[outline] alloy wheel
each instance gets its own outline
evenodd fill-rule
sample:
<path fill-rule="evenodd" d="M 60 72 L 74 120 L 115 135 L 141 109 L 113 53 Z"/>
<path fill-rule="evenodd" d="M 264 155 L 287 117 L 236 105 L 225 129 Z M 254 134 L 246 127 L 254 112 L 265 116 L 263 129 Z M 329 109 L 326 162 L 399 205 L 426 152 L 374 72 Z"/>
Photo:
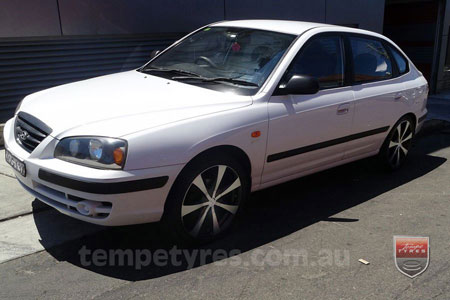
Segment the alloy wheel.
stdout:
<path fill-rule="evenodd" d="M 392 136 L 388 146 L 388 160 L 390 165 L 394 168 L 398 168 L 406 157 L 410 148 L 413 136 L 413 131 L 410 120 L 405 120 L 400 122 L 394 132 Z"/>
<path fill-rule="evenodd" d="M 184 228 L 193 238 L 205 238 L 217 235 L 229 227 L 238 210 L 242 195 L 242 190 L 241 181 L 236 171 L 230 167 L 225 165 L 216 165 L 205 170 L 198 175 L 189 186 L 182 203 L 181 216 Z"/>

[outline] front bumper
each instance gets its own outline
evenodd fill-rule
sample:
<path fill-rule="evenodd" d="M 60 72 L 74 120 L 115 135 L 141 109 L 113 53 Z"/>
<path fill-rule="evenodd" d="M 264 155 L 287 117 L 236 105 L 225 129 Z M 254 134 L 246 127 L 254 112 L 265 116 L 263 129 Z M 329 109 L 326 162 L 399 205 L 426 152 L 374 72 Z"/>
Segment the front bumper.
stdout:
<path fill-rule="evenodd" d="M 109 226 L 126 225 L 153 222 L 159 221 L 163 213 L 165 201 L 173 182 L 184 165 L 180 165 L 134 170 L 102 170 L 81 166 L 53 158 L 53 150 L 57 140 L 48 135 L 31 154 L 26 151 L 14 140 L 14 119 L 10 119 L 5 125 L 4 132 L 5 148 L 18 158 L 25 162 L 27 170 L 26 178 L 16 171 L 16 176 L 21 185 L 36 198 L 63 213 L 70 216 L 87 222 Z"/>

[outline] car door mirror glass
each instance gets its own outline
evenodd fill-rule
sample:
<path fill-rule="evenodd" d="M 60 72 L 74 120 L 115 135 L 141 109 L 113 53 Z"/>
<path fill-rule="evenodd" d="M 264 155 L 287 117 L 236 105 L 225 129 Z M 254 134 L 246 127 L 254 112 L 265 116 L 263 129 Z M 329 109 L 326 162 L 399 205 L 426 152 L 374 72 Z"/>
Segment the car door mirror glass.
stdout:
<path fill-rule="evenodd" d="M 285 84 L 281 84 L 278 88 L 277 95 L 288 95 L 290 94 L 295 95 L 316 94 L 319 90 L 319 83 L 317 79 L 311 76 L 303 75 L 292 75 L 290 79 Z"/>

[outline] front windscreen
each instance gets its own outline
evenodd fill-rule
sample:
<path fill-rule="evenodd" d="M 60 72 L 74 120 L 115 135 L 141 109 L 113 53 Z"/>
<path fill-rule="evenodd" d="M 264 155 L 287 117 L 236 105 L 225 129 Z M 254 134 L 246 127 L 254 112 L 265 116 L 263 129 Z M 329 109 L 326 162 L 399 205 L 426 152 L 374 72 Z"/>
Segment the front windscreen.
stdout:
<path fill-rule="evenodd" d="M 239 94 L 252 95 L 256 93 L 271 73 L 296 36 L 276 32 L 245 28 L 225 27 L 207 27 L 192 35 L 159 56 L 139 71 L 146 73 L 208 88 L 224 91 L 233 91 Z"/>

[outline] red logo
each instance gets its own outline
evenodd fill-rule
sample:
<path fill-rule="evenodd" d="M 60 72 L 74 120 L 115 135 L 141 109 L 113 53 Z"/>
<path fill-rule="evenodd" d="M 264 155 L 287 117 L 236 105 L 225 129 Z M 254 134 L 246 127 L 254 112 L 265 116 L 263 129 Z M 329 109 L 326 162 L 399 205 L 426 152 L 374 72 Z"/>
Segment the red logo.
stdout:
<path fill-rule="evenodd" d="M 428 266 L 429 262 L 429 238 L 427 237 L 394 236 L 393 243 L 394 241 L 394 257 L 397 269 L 402 273 L 407 276 L 411 278 L 415 277 L 424 272 Z"/>

